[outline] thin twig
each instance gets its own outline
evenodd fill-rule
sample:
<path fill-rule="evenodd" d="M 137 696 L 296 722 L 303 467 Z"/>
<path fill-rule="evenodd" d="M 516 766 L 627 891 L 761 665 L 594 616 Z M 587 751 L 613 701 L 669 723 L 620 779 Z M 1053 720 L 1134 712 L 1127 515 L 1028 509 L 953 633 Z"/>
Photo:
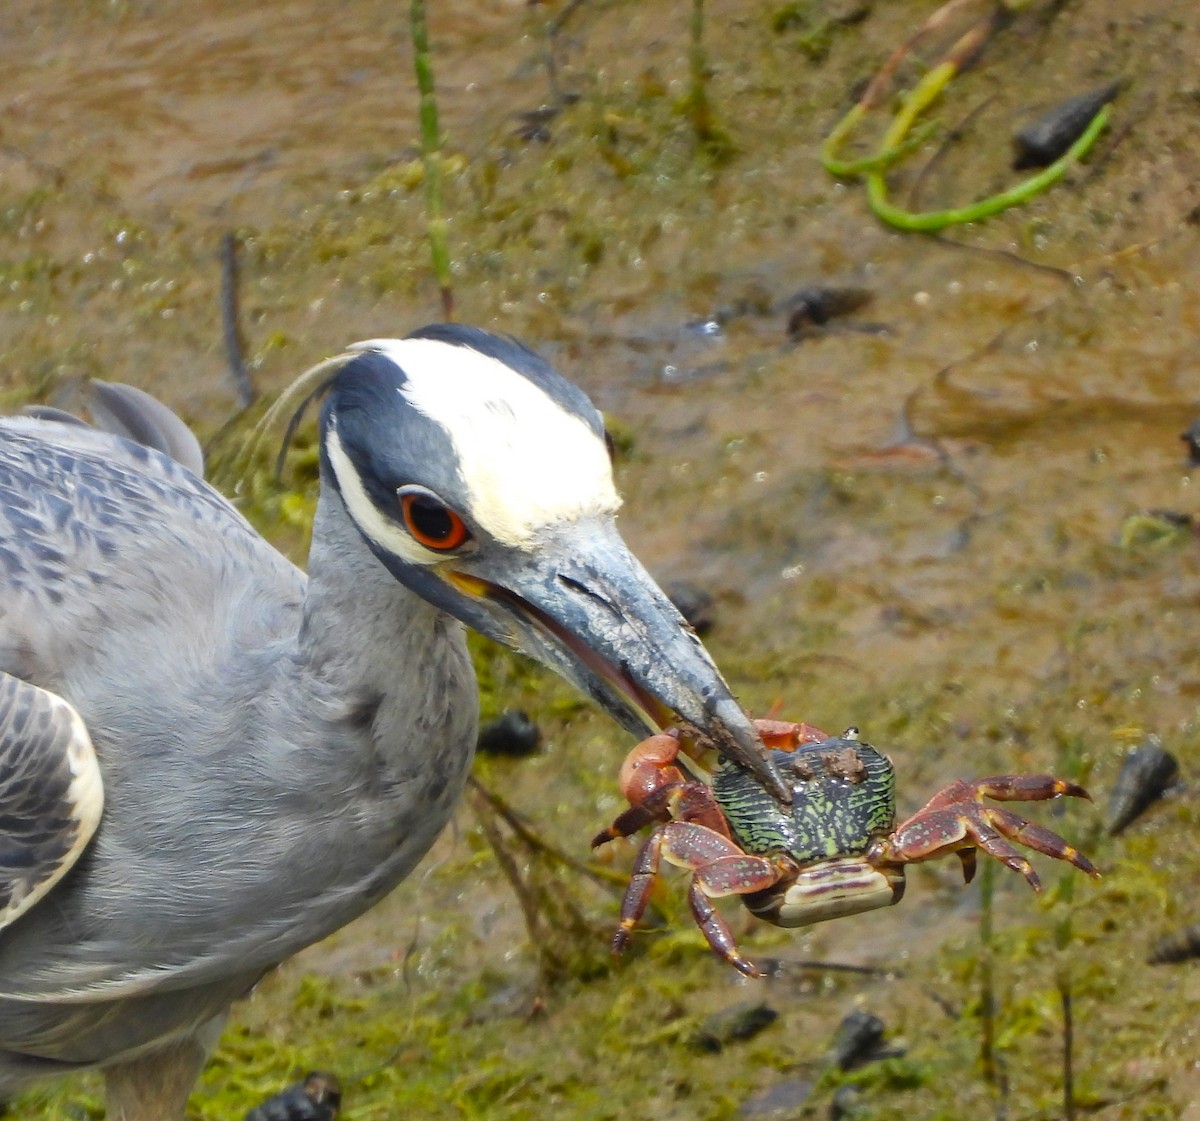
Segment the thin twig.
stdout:
<path fill-rule="evenodd" d="M 552 104 L 559 105 L 570 99 L 559 86 L 558 61 L 557 56 L 558 38 L 568 21 L 586 0 L 571 0 L 546 26 L 547 49 L 547 76 Z"/>
<path fill-rule="evenodd" d="M 1069 977 L 1065 973 L 1059 977 L 1059 989 L 1063 1020 L 1063 1030 L 1062 1045 L 1064 1117 L 1066 1121 L 1074 1121 L 1076 1116 L 1073 1077 L 1073 1031 L 1072 994 Z"/>
<path fill-rule="evenodd" d="M 537 834 L 533 832 L 517 812 L 502 798 L 483 784 L 476 776 L 468 776 L 468 784 L 512 830 L 515 836 L 529 848 L 551 861 L 607 886 L 618 886 L 623 892 L 627 877 L 616 871 L 583 862 L 550 844 Z"/>
<path fill-rule="evenodd" d="M 945 132 L 937 148 L 917 174 L 908 195 L 907 206 L 910 211 L 918 210 L 921 194 L 927 181 L 946 156 L 951 146 L 960 140 L 968 127 L 987 107 L 994 100 L 994 96 L 986 97 L 968 113 L 960 121 Z"/>
<path fill-rule="evenodd" d="M 476 789 L 476 819 L 501 870 L 517 898 L 525 923 L 528 936 L 539 964 L 539 973 L 544 984 L 549 984 L 567 974 L 565 962 L 552 951 L 550 939 L 543 937 L 542 920 L 539 906 L 508 849 L 492 816 L 490 804 Z"/>
<path fill-rule="evenodd" d="M 245 347 L 241 324 L 239 291 L 240 273 L 238 257 L 239 242 L 237 236 L 231 231 L 227 231 L 221 239 L 221 308 L 223 336 L 230 373 L 242 408 L 248 408 L 257 397 L 244 359 Z"/>

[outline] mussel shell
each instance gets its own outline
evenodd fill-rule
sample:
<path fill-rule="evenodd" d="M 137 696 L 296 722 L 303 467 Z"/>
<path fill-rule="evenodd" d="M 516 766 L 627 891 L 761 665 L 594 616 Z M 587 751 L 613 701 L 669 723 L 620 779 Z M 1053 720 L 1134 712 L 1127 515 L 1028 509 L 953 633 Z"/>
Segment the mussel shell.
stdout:
<path fill-rule="evenodd" d="M 1123 763 L 1109 800 L 1107 815 L 1109 833 L 1115 836 L 1134 821 L 1178 780 L 1179 766 L 1175 757 L 1164 749 L 1155 737 L 1150 737 L 1146 742 L 1130 750 Z"/>
<path fill-rule="evenodd" d="M 1088 92 L 1071 97 L 1053 107 L 1029 124 L 1020 129 L 1014 136 L 1015 154 L 1013 164 L 1015 170 L 1047 166 L 1060 158 L 1083 133 L 1093 118 L 1120 90 L 1122 83 L 1118 80 Z"/>

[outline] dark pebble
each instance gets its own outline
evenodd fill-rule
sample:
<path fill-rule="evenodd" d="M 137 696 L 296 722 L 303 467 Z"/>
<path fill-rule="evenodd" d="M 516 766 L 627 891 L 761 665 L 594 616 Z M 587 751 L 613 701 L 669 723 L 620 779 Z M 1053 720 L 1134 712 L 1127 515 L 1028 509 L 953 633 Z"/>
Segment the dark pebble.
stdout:
<path fill-rule="evenodd" d="M 834 1039 L 831 1055 L 832 1062 L 842 1070 L 847 1070 L 870 1061 L 880 1050 L 886 1029 L 883 1021 L 873 1014 L 862 1010 L 855 1010 L 848 1014 L 840 1024 Z"/>
<path fill-rule="evenodd" d="M 1124 830 L 1179 780 L 1179 766 L 1174 756 L 1162 748 L 1156 737 L 1150 737 L 1146 742 L 1130 750 L 1123 763 L 1109 800 L 1107 813 L 1109 834 L 1114 836 Z"/>
<path fill-rule="evenodd" d="M 1156 942 L 1147 958 L 1148 964 L 1170 964 L 1200 957 L 1200 925 L 1193 925 L 1171 934 L 1162 937 Z"/>
<path fill-rule="evenodd" d="M 680 579 L 668 581 L 664 585 L 663 590 L 679 612 L 698 634 L 702 635 L 708 633 L 716 623 L 716 608 L 714 599 L 709 593 L 688 581 Z"/>
<path fill-rule="evenodd" d="M 337 1118 L 342 1096 L 340 1084 L 336 1076 L 328 1073 L 314 1072 L 307 1075 L 303 1081 L 295 1084 L 269 1099 L 246 1115 L 245 1121 L 333 1121 Z"/>
<path fill-rule="evenodd" d="M 869 289 L 853 287 L 830 287 L 812 286 L 801 289 L 783 303 L 783 310 L 788 314 L 787 331 L 790 338 L 802 337 L 804 333 L 812 328 L 826 325 L 831 319 L 851 314 L 869 303 L 873 294 Z"/>
<path fill-rule="evenodd" d="M 1094 90 L 1069 98 L 1053 107 L 1029 124 L 1020 129 L 1014 136 L 1014 170 L 1044 167 L 1059 159 L 1083 133 L 1093 118 L 1119 92 L 1122 82 L 1115 81 Z"/>
<path fill-rule="evenodd" d="M 848 1121 L 861 1115 L 863 1107 L 861 1087 L 847 1084 L 839 1087 L 831 1099 L 829 1114 L 830 1121 Z"/>
<path fill-rule="evenodd" d="M 874 1061 L 902 1056 L 906 1053 L 903 1048 L 884 1046 L 885 1024 L 878 1016 L 862 1010 L 855 1010 L 845 1017 L 836 1032 L 830 1054 L 830 1062 L 842 1070 L 850 1070 Z"/>
<path fill-rule="evenodd" d="M 765 1118 L 795 1116 L 811 1095 L 814 1083 L 803 1079 L 790 1079 L 778 1083 L 762 1093 L 743 1102 L 739 1110 L 739 1116 Z"/>
<path fill-rule="evenodd" d="M 691 1038 L 691 1044 L 701 1050 L 714 1053 L 722 1051 L 728 1044 L 752 1038 L 778 1019 L 778 1013 L 762 1001 L 748 1001 L 737 1004 L 708 1016 Z"/>
<path fill-rule="evenodd" d="M 541 741 L 541 732 L 535 722 L 522 710 L 508 710 L 481 728 L 476 749 L 485 754 L 520 757 L 535 753 Z"/>
<path fill-rule="evenodd" d="M 1189 466 L 1200 466 L 1200 419 L 1196 419 L 1180 436 L 1185 444 L 1187 452 Z"/>

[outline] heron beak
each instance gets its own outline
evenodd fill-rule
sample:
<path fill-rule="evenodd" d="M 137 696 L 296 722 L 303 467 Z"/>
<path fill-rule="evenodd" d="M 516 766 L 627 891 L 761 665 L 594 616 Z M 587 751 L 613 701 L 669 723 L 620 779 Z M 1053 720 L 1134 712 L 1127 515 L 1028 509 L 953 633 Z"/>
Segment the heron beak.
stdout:
<path fill-rule="evenodd" d="M 598 520 L 557 529 L 542 538 L 535 549 L 508 551 L 498 571 L 495 555 L 489 558 L 487 580 L 469 572 L 469 559 L 443 571 L 446 580 L 483 609 L 487 624 L 472 616 L 467 621 L 484 633 L 548 665 L 593 698 L 622 726 L 639 737 L 674 725 L 700 747 L 711 747 L 748 769 L 781 801 L 790 802 L 790 793 L 767 756 L 755 728 L 739 706 L 698 637 L 628 549 L 612 524 Z"/>

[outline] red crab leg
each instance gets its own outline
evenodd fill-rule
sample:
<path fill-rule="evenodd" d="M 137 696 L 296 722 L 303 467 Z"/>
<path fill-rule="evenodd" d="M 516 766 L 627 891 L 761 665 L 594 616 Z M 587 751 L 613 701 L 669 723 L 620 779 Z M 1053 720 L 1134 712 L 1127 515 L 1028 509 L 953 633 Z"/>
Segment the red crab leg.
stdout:
<path fill-rule="evenodd" d="M 753 893 L 771 887 L 780 876 L 768 859 L 746 854 L 728 837 L 693 822 L 672 821 L 655 830 L 638 851 L 622 905 L 620 923 L 613 941 L 613 951 L 618 954 L 627 946 L 631 932 L 643 916 L 662 859 L 693 872 L 690 899 L 693 915 L 713 950 L 748 975 L 761 975 L 742 956 L 728 927 L 708 901 L 708 897 Z"/>
<path fill-rule="evenodd" d="M 1046 800 L 1061 796 L 1076 797 L 1090 800 L 1090 795 L 1080 786 L 1048 775 L 1011 774 L 990 776 L 974 780 L 957 780 L 936 793 L 913 818 L 926 811 L 965 802 L 979 801 L 984 797 L 999 801 L 1031 801 Z"/>
<path fill-rule="evenodd" d="M 921 810 L 899 825 L 889 837 L 883 839 L 876 850 L 886 861 L 909 864 L 957 851 L 967 882 L 972 878 L 975 867 L 974 849 L 978 847 L 1024 876 L 1035 890 L 1041 890 L 1040 880 L 1026 856 L 1010 841 L 1014 841 L 1042 854 L 1066 861 L 1090 875 L 1098 877 L 1098 872 L 1088 859 L 1056 833 L 1005 808 L 985 805 L 981 799 L 988 797 L 999 800 L 1043 800 L 1059 796 L 1088 797 L 1081 787 L 1047 775 L 1000 775 L 973 781 L 960 780 L 938 792 Z"/>
<path fill-rule="evenodd" d="M 693 917 L 712 950 L 726 960 L 745 976 L 752 978 L 765 977 L 765 972 L 743 956 L 728 925 L 703 891 L 697 878 L 693 878 L 688 897 Z"/>

